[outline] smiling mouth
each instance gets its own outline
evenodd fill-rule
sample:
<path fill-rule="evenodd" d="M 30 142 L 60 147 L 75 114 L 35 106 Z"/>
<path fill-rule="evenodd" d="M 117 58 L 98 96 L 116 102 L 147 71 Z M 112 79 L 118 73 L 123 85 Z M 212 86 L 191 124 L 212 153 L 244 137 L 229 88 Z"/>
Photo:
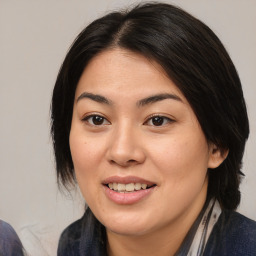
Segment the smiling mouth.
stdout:
<path fill-rule="evenodd" d="M 107 183 L 109 184 L 105 184 L 108 188 L 116 192 L 123 193 L 129 193 L 138 191 L 143 190 L 145 190 L 153 187 L 157 184 L 149 185 L 142 183 L 131 183 L 127 184 L 121 183 Z"/>

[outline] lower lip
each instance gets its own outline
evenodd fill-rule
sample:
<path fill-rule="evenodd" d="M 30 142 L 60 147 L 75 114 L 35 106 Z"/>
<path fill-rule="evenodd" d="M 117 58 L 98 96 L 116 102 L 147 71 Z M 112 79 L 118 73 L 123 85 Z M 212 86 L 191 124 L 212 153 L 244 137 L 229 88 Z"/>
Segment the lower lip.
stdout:
<path fill-rule="evenodd" d="M 126 205 L 128 205 L 136 203 L 144 199 L 150 195 L 150 193 L 154 190 L 155 186 L 144 190 L 143 189 L 138 191 L 132 192 L 123 193 L 117 192 L 113 190 L 106 186 L 104 186 L 104 190 L 106 195 L 109 199 L 117 204 Z"/>

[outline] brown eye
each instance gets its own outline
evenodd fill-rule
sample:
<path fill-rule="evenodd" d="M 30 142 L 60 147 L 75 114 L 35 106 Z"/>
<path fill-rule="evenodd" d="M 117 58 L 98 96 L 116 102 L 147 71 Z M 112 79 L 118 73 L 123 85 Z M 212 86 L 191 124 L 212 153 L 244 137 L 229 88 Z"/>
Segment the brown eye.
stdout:
<path fill-rule="evenodd" d="M 87 122 L 92 125 L 96 126 L 105 125 L 109 124 L 109 121 L 105 118 L 99 115 L 92 115 L 85 117 L 83 120 Z"/>
<path fill-rule="evenodd" d="M 164 118 L 159 116 L 155 116 L 157 117 L 153 117 L 152 120 L 153 121 L 151 121 L 154 126 L 161 126 L 164 122 Z"/>
<path fill-rule="evenodd" d="M 146 125 L 153 126 L 163 126 L 169 123 L 173 122 L 175 121 L 167 117 L 163 116 L 154 116 L 150 118 L 145 122 Z"/>

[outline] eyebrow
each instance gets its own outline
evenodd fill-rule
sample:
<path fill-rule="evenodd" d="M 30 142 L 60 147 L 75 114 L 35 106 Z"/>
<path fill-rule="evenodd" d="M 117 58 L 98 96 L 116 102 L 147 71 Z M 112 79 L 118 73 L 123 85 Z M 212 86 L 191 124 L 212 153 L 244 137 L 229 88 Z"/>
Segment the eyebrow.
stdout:
<path fill-rule="evenodd" d="M 89 92 L 85 92 L 83 93 L 77 98 L 77 102 L 81 100 L 82 99 L 86 99 L 84 98 L 90 99 L 99 103 L 108 104 L 106 105 L 111 105 L 112 103 L 113 102 L 103 96 L 97 94 L 87 93 Z"/>
<path fill-rule="evenodd" d="M 147 97 L 138 101 L 136 104 L 139 107 L 143 107 L 143 106 L 151 104 L 157 102 L 167 99 L 171 99 L 182 102 L 181 98 L 174 94 L 162 93 L 160 94 L 158 94 Z M 113 105 L 112 101 L 101 95 L 85 92 L 84 92 L 77 98 L 77 102 L 85 98 L 90 99 L 96 102 L 101 103 L 108 105 Z"/>
<path fill-rule="evenodd" d="M 163 94 L 158 94 L 142 99 L 137 102 L 137 106 L 142 107 L 146 105 L 161 101 L 167 99 L 171 99 L 182 102 L 181 98 L 174 94 L 162 93 Z"/>

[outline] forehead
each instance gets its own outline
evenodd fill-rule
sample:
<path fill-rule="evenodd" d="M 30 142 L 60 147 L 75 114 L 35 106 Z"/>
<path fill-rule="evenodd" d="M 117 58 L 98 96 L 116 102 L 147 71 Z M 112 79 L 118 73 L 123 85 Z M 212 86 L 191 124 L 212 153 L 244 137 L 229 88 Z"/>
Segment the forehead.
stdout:
<path fill-rule="evenodd" d="M 81 76 L 77 86 L 76 95 L 77 96 L 85 91 L 94 93 L 103 94 L 107 96 L 113 94 L 118 95 L 125 95 L 127 96 L 132 95 L 137 97 L 159 93 L 171 93 L 175 94 L 185 101 L 185 98 L 173 81 L 168 77 L 162 67 L 157 62 L 150 60 L 142 55 L 135 53 L 131 51 L 117 48 L 118 49 L 105 50 L 93 58 L 91 60 L 85 69 Z"/>

